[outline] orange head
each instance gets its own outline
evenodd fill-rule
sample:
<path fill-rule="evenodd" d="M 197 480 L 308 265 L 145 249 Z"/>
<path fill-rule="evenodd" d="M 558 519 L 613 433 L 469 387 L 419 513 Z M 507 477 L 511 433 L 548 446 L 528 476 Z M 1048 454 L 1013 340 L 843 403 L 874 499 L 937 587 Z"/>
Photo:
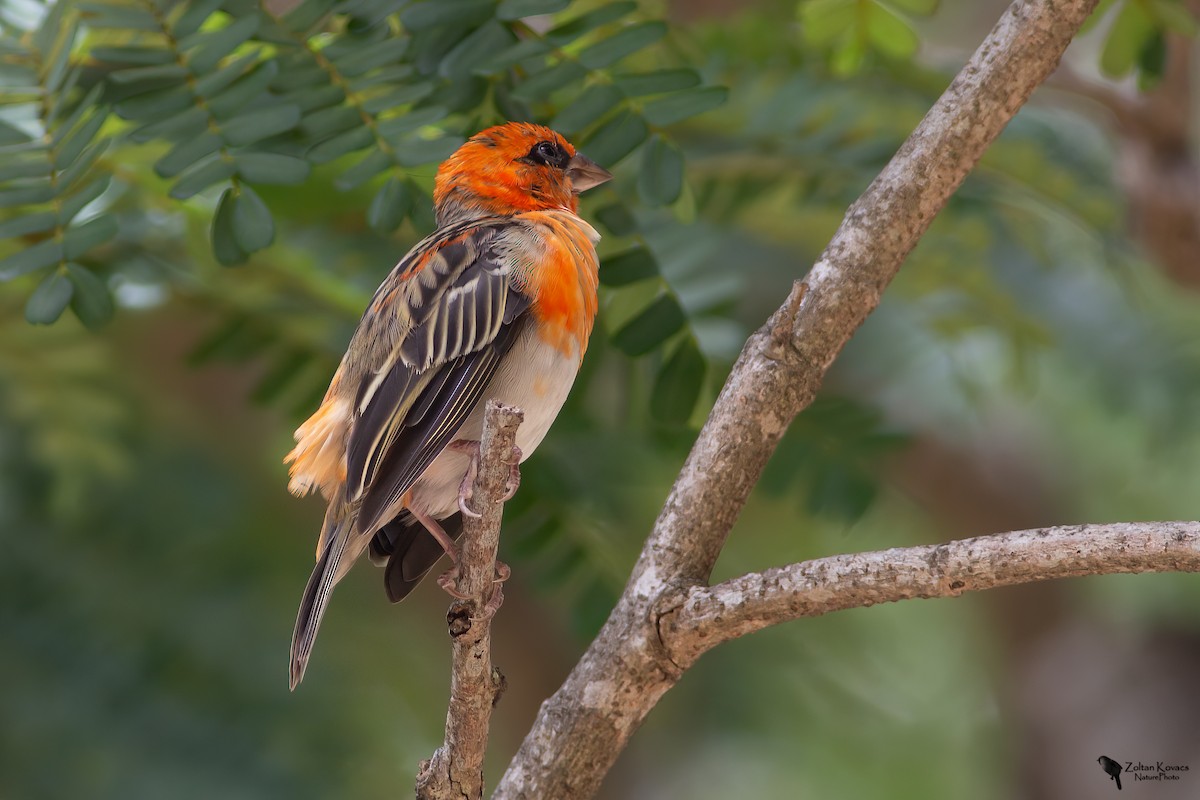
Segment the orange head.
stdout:
<path fill-rule="evenodd" d="M 611 179 L 611 174 L 582 155 L 558 133 L 544 126 L 514 122 L 486 129 L 473 136 L 442 164 L 436 178 L 434 200 L 439 226 L 471 218 L 559 208 L 577 212 L 578 194 Z"/>

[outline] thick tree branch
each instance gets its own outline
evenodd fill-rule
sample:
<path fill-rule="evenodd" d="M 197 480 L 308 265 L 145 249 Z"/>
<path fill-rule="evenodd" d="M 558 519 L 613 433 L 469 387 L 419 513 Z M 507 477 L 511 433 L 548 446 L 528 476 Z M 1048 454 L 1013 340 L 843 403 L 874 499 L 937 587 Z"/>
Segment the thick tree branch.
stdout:
<path fill-rule="evenodd" d="M 746 344 L 678 478 L 631 575 L 630 581 L 606 624 L 560 689 L 547 702 L 495 792 L 495 798 L 589 798 L 646 714 L 679 677 L 680 671 L 660 642 L 653 611 L 661 602 L 681 601 L 690 587 L 706 583 L 727 535 L 790 420 L 813 399 L 830 364 L 876 304 L 908 253 L 989 145 L 1035 89 L 1055 69 L 1065 49 L 1098 0 L 1017 0 L 878 178 L 849 210 L 840 228 L 807 277 L 807 294 L 798 283 L 785 303 Z"/>
<path fill-rule="evenodd" d="M 483 771 L 491 712 L 504 687 L 504 678 L 491 662 L 490 622 L 500 598 L 501 587 L 497 580 L 496 556 L 500 533 L 503 503 L 514 462 L 516 433 L 524 417 L 522 410 L 488 401 L 480 444 L 479 466 L 468 507 L 480 517 L 464 516 L 459 576 L 454 589 L 466 599 L 454 600 L 446 616 L 452 641 L 451 695 L 448 707 L 444 745 L 428 761 L 422 762 L 417 778 L 416 795 L 423 800 L 473 800 L 483 797 Z"/>
<path fill-rule="evenodd" d="M 659 620 L 660 635 L 672 659 L 684 669 L 717 644 L 784 622 L 840 610 L 914 598 L 952 597 L 969 592 L 1068 577 L 1106 574 L 1200 570 L 1200 521 L 1083 525 L 1012 532 L 931 545 L 828 557 L 749 574 L 709 587 L 692 587 L 681 605 L 666 611 Z"/>

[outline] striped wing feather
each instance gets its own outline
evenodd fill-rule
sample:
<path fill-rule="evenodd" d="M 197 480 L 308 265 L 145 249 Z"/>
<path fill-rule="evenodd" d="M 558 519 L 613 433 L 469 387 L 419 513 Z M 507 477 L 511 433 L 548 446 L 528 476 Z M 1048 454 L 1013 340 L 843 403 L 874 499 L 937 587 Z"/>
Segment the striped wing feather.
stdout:
<path fill-rule="evenodd" d="M 496 242 L 506 223 L 478 224 L 446 239 L 415 269 L 403 262 L 380 288 L 376 296 L 403 297 L 411 326 L 379 370 L 366 374 L 359 389 L 347 452 L 346 501 L 361 501 L 356 528 L 363 533 L 372 533 L 388 521 L 384 516 L 446 447 L 478 402 L 523 325 L 529 301 L 512 283 L 510 262 L 497 251 Z"/>

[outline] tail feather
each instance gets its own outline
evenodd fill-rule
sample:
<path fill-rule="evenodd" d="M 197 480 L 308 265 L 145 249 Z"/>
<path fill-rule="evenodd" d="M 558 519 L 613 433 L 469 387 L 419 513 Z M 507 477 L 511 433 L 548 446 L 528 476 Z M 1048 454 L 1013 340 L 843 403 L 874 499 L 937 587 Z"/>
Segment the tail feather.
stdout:
<path fill-rule="evenodd" d="M 321 553 L 305 588 L 296 621 L 292 639 L 290 659 L 290 688 L 294 691 L 303 678 L 321 621 L 334 587 L 341 576 L 341 565 L 349 538 L 350 526 L 341 520 L 331 520 L 332 512 L 326 517 L 325 526 L 336 526 L 328 535 L 323 537 L 326 544 Z"/>
<path fill-rule="evenodd" d="M 416 520 L 406 514 L 389 523 L 376 533 L 370 545 L 373 560 L 379 563 L 387 563 L 384 578 L 386 592 L 390 601 L 394 603 L 401 601 L 415 588 L 444 554 L 444 550 L 434 537 Z M 462 533 L 462 515 L 457 513 L 442 521 L 443 530 L 456 541 Z"/>

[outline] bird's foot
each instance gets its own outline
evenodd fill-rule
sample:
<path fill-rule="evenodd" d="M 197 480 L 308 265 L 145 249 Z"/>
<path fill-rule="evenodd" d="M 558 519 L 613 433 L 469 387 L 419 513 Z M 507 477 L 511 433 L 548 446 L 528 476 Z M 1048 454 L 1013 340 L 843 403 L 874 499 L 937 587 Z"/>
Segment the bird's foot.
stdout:
<path fill-rule="evenodd" d="M 520 485 L 521 480 L 520 465 L 523 455 L 521 449 L 514 445 L 510 455 L 510 459 L 506 461 L 510 468 L 510 473 L 506 487 L 506 492 L 496 502 L 500 503 L 510 500 L 516 493 Z"/>
<path fill-rule="evenodd" d="M 491 595 L 488 601 L 475 618 L 476 620 L 489 619 L 494 616 L 503 603 L 503 592 L 502 585 L 511 575 L 511 568 L 503 562 L 495 561 L 495 576 L 493 580 L 493 587 Z"/>
<path fill-rule="evenodd" d="M 456 587 L 458 581 L 461 575 L 457 560 L 455 565 L 450 569 L 438 576 L 437 583 L 447 594 L 459 600 L 465 600 L 469 598 L 469 595 L 458 591 Z"/>
<path fill-rule="evenodd" d="M 503 562 L 497 561 L 495 565 L 495 574 L 491 596 L 487 603 L 473 619 L 489 619 L 493 616 L 503 603 L 503 596 L 502 585 L 511 575 L 511 568 Z M 455 565 L 437 578 L 438 585 L 451 596 L 460 600 L 467 600 L 469 595 L 458 591 L 457 582 L 462 575 L 456 558 Z"/>
<path fill-rule="evenodd" d="M 473 440 L 454 440 L 448 445 L 448 449 L 468 454 L 469 460 L 468 467 L 460 484 L 458 495 L 458 509 L 465 516 L 477 519 L 483 515 L 470 509 L 466 502 L 473 497 L 473 485 L 478 473 L 480 454 L 480 442 Z M 495 502 L 500 503 L 510 500 L 518 489 L 521 481 L 520 466 L 523 455 L 521 449 L 514 445 L 509 458 L 504 461 L 511 469 L 506 485 L 506 492 Z"/>
<path fill-rule="evenodd" d="M 468 454 L 469 458 L 468 467 L 460 484 L 457 501 L 459 510 L 464 516 L 477 519 L 483 515 L 472 510 L 467 506 L 467 502 L 473 495 L 473 484 L 478 471 L 480 452 L 480 442 L 472 440 L 454 440 L 448 445 L 448 449 Z"/>

